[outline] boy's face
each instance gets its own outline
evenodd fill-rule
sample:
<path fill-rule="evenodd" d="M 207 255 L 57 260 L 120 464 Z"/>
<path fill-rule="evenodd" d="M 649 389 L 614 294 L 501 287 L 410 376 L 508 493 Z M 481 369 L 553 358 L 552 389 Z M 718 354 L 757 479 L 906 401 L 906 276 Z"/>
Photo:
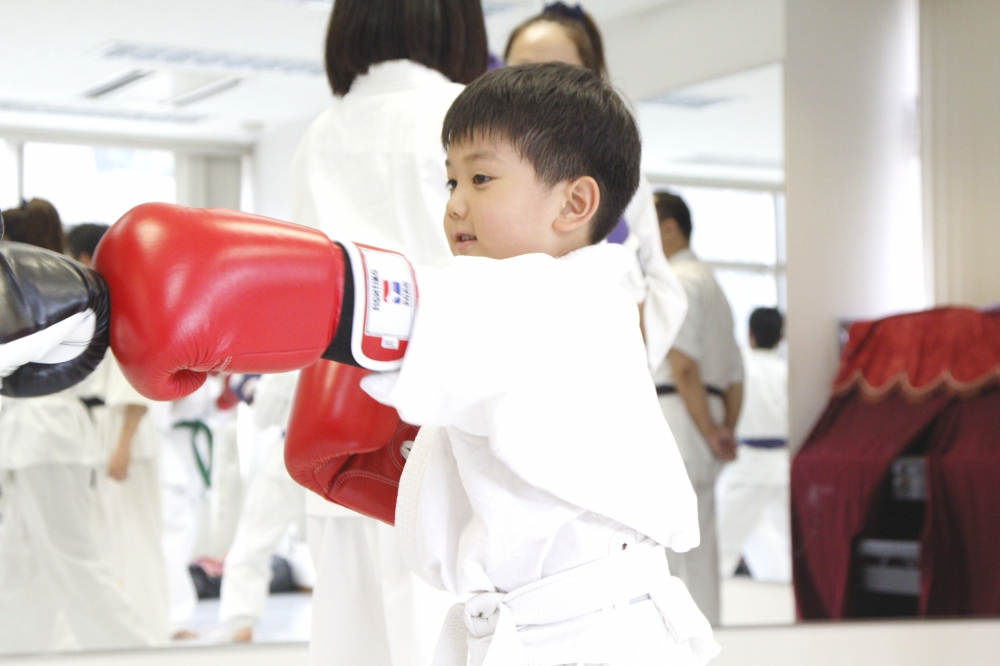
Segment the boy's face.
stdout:
<path fill-rule="evenodd" d="M 444 227 L 453 254 L 501 259 L 529 253 L 544 253 L 559 257 L 574 248 L 567 245 L 568 238 L 561 228 L 559 221 L 565 214 L 567 206 L 567 187 L 562 184 L 550 187 L 538 178 L 532 165 L 521 158 L 508 141 L 479 139 L 449 145 L 447 163 L 448 185 L 451 193 L 445 212 Z"/>

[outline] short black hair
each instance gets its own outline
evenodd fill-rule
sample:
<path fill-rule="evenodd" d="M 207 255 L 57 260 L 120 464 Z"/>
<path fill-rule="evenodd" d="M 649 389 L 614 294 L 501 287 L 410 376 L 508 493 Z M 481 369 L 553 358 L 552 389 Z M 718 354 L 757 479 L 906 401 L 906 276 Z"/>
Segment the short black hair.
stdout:
<path fill-rule="evenodd" d="M 108 225 L 95 223 L 85 223 L 74 226 L 67 235 L 67 240 L 68 252 L 73 259 L 77 259 L 80 255 L 85 253 L 93 259 L 97 245 L 109 227 Z"/>
<path fill-rule="evenodd" d="M 758 347 L 765 349 L 773 349 L 780 341 L 783 335 L 783 316 L 777 308 L 757 308 L 752 313 L 749 320 L 749 328 Z"/>
<path fill-rule="evenodd" d="M 49 200 L 34 198 L 22 204 L 19 208 L 9 209 L 3 212 L 5 222 L 4 239 L 36 246 L 62 254 L 65 249 L 65 236 L 59 214 Z"/>
<path fill-rule="evenodd" d="M 486 71 L 488 59 L 487 35 L 480 0 L 337 0 L 331 14 L 325 46 L 325 60 L 327 77 L 334 95 L 346 95 L 357 76 L 367 73 L 370 66 L 392 60 L 407 59 L 424 65 L 441 73 L 453 82 L 468 84 Z"/>
<path fill-rule="evenodd" d="M 658 219 L 660 223 L 670 218 L 675 220 L 685 238 L 690 241 L 692 230 L 692 223 L 689 208 L 681 197 L 668 191 L 656 191 L 653 196 Z"/>
<path fill-rule="evenodd" d="M 590 241 L 595 244 L 611 233 L 637 189 L 640 175 L 641 144 L 637 124 L 622 99 L 605 81 L 586 69 L 560 63 L 544 63 L 502 68 L 489 72 L 467 87 L 456 99 L 445 117 L 442 136 L 444 146 L 480 138 L 510 142 L 521 158 L 531 164 L 540 180 L 551 186 L 583 176 L 593 177 L 600 188 L 600 204 L 591 222 Z"/>

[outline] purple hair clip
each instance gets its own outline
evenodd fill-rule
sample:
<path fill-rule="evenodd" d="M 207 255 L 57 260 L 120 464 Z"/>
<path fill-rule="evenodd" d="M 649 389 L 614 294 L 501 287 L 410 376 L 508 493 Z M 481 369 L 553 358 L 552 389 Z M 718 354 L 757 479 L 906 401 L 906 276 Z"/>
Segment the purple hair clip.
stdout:
<path fill-rule="evenodd" d="M 543 13 L 550 13 L 559 15 L 583 23 L 584 21 L 584 12 L 580 4 L 578 4 L 572 7 L 567 5 L 562 2 L 555 2 L 544 5 Z"/>

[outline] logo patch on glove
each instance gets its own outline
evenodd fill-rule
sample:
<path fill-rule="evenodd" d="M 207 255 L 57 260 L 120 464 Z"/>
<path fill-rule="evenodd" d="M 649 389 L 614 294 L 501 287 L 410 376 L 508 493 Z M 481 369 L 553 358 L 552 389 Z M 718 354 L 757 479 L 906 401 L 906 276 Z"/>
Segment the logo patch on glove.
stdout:
<path fill-rule="evenodd" d="M 405 353 L 413 323 L 417 297 L 414 270 L 409 261 L 401 254 L 360 244 L 354 244 L 351 258 L 357 285 L 364 284 L 366 299 L 356 299 L 354 321 L 355 333 L 352 337 L 352 351 L 355 358 L 364 368 L 383 371 L 397 369 Z"/>

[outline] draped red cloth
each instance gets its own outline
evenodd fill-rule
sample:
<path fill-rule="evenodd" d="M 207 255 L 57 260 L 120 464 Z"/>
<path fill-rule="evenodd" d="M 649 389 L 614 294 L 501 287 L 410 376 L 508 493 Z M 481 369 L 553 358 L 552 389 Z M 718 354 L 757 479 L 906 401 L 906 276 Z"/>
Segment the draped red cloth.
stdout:
<path fill-rule="evenodd" d="M 829 405 L 793 462 L 791 478 L 794 580 L 799 613 L 805 619 L 852 617 L 852 546 L 878 508 L 878 491 L 888 475 L 892 461 L 918 438 L 926 438 L 928 498 L 926 519 L 922 536 L 920 613 L 927 615 L 1000 615 L 1000 392 L 992 387 L 1000 375 L 1000 316 L 959 308 L 946 308 L 853 324 Z"/>
<path fill-rule="evenodd" d="M 927 395 L 943 387 L 958 394 L 975 391 L 1000 379 L 1000 313 L 985 313 L 967 308 L 949 307 L 891 317 L 875 321 L 855 322 L 850 329 L 849 340 L 843 351 L 840 367 L 833 385 L 834 394 L 846 393 L 857 386 L 867 397 L 879 397 L 898 387 L 905 394 L 916 397 Z"/>

